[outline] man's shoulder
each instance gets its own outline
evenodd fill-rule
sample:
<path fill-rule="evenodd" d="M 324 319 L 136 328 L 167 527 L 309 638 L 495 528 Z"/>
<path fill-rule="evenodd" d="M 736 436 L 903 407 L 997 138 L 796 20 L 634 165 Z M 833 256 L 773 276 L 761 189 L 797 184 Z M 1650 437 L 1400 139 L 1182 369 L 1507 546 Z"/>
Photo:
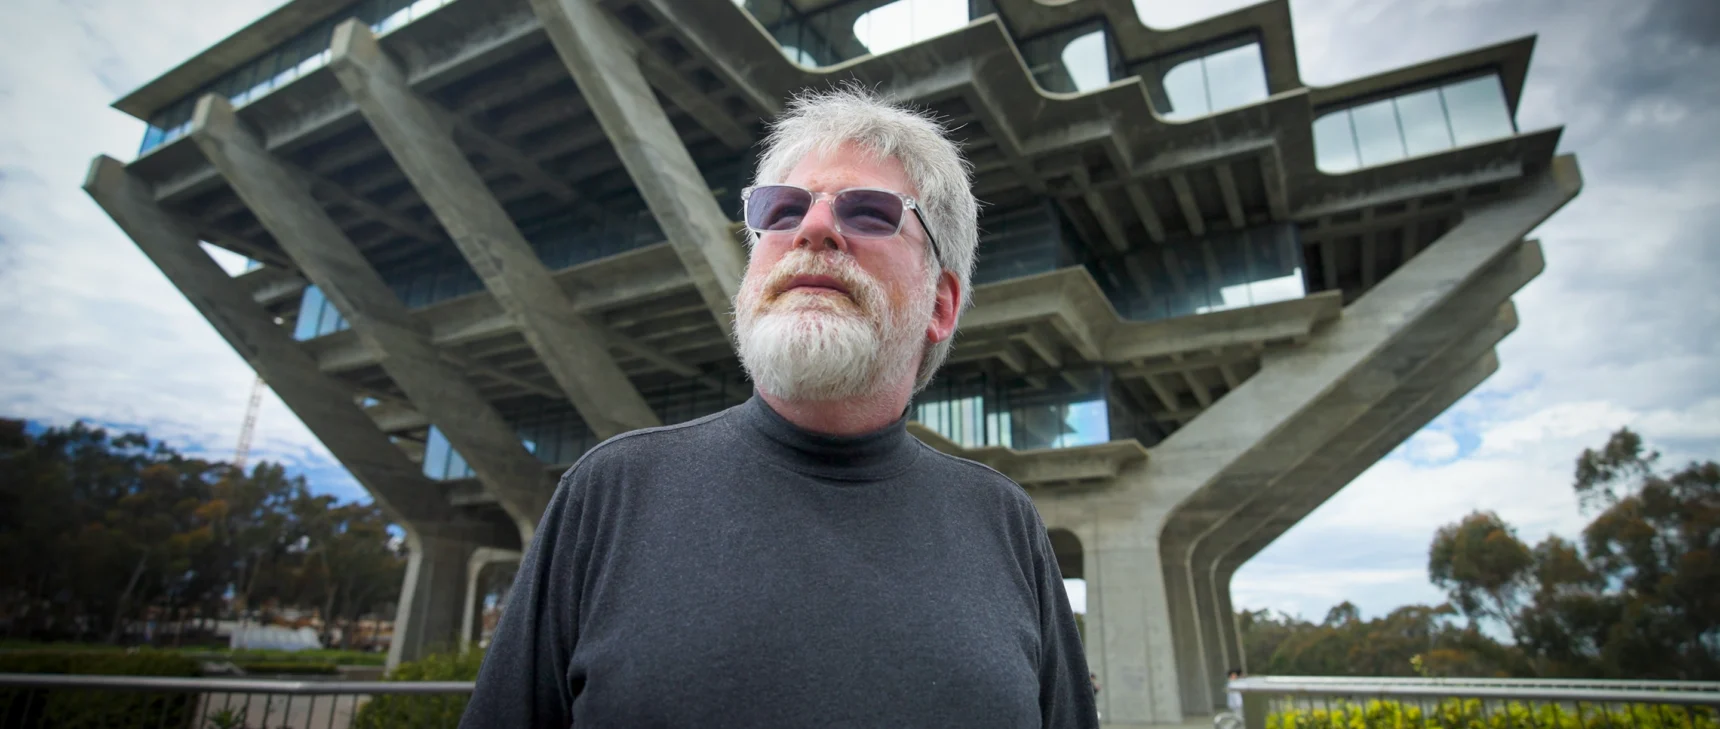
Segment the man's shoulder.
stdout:
<path fill-rule="evenodd" d="M 617 467 L 684 457 L 710 448 L 721 447 L 720 441 L 730 432 L 726 422 L 733 412 L 733 407 L 699 418 L 674 424 L 639 429 L 612 436 L 586 451 L 563 476 L 564 482 L 581 473 L 608 470 Z"/>
<path fill-rule="evenodd" d="M 1024 488 L 1008 476 L 985 464 L 943 452 L 919 440 L 918 446 L 924 450 L 920 462 L 923 467 L 930 470 L 929 476 L 951 484 L 957 484 L 1015 505 L 1032 508 L 1031 499 Z"/>

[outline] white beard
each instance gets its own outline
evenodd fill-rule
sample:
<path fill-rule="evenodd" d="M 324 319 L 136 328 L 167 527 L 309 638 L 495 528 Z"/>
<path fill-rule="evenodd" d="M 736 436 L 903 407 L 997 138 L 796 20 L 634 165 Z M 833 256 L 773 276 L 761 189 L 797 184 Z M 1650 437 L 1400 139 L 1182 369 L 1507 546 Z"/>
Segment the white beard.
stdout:
<path fill-rule="evenodd" d="M 841 254 L 816 255 L 802 248 L 783 258 L 769 274 L 746 280 L 736 302 L 736 336 L 740 359 L 754 385 L 760 390 L 790 401 L 826 401 L 866 397 L 904 378 L 916 366 L 933 303 L 929 290 L 915 293 L 905 311 L 892 311 L 882 285 Z M 790 278 L 803 274 L 832 276 L 849 290 L 849 297 L 822 293 L 784 293 L 767 302 L 765 293 L 778 291 Z"/>

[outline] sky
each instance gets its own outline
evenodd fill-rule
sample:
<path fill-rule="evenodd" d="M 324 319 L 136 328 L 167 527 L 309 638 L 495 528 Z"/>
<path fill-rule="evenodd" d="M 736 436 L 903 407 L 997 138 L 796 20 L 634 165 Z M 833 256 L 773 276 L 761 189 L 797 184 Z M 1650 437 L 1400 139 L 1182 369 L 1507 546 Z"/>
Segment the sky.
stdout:
<path fill-rule="evenodd" d="M 1495 510 L 1532 543 L 1553 532 L 1574 537 L 1586 521 L 1570 488 L 1573 458 L 1620 426 L 1632 426 L 1675 462 L 1720 454 L 1720 295 L 1720 193 L 1720 4 L 1706 0 L 1291 0 L 1303 80 L 1321 86 L 1533 33 L 1540 35 L 1517 120 L 1522 131 L 1565 125 L 1561 151 L 1576 152 L 1587 180 L 1583 194 L 1537 231 L 1548 269 L 1515 297 L 1521 325 L 1499 348 L 1499 372 L 1242 568 L 1232 586 L 1238 608 L 1279 610 L 1315 619 L 1346 598 L 1372 616 L 1406 603 L 1441 600 L 1425 576 L 1426 550 L 1434 530 L 1476 509 Z M 0 413 L 60 425 L 81 418 L 116 427 L 143 429 L 183 451 L 225 459 L 231 455 L 255 375 L 79 188 L 94 154 L 134 159 L 143 124 L 107 107 L 112 101 L 275 7 L 275 0 L 176 0 L 156 4 L 115 0 L 15 3 L 0 30 L 0 112 L 8 132 L 0 141 Z M 251 453 L 305 474 L 319 492 L 360 499 L 363 491 L 270 392 L 265 396 Z M 1248 3 L 1139 0 L 1142 19 L 1156 28 L 1174 27 Z"/>

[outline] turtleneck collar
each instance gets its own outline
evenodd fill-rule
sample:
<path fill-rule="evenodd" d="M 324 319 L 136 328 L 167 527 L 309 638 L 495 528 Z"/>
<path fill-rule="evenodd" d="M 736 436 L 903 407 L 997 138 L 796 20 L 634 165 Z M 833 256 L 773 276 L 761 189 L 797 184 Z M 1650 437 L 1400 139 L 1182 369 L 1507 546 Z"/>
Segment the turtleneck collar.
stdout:
<path fill-rule="evenodd" d="M 822 478 L 845 481 L 873 481 L 897 475 L 911 466 L 920 453 L 917 441 L 907 433 L 908 412 L 885 428 L 855 436 L 840 436 L 820 434 L 801 428 L 780 415 L 756 393 L 737 409 L 741 419 L 757 437 L 749 437 L 748 441 L 786 467 L 797 472 Z"/>

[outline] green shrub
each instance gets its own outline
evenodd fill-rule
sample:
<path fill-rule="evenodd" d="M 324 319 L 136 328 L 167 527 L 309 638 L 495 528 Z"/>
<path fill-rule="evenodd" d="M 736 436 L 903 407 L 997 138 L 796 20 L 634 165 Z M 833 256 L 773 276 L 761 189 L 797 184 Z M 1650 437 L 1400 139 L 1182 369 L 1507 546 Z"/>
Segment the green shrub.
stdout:
<path fill-rule="evenodd" d="M 0 706 L 6 707 L 0 718 L 0 727 L 45 726 L 77 728 L 191 727 L 198 695 L 139 691 L 101 691 L 82 689 L 0 689 Z M 0 673 L 193 677 L 199 675 L 197 661 L 171 652 L 142 650 L 133 652 L 85 651 L 28 651 L 0 653 Z"/>
<path fill-rule="evenodd" d="M 270 661 L 253 661 L 251 662 L 240 662 L 235 664 L 248 674 L 255 675 L 285 674 L 302 675 L 337 675 L 339 671 L 335 663 L 302 661 L 295 662 L 291 661 L 284 662 Z"/>
<path fill-rule="evenodd" d="M 1720 729 L 1713 708 L 1642 704 L 1600 706 L 1583 701 L 1573 706 L 1544 703 L 1490 702 L 1484 707 L 1479 699 L 1453 699 L 1422 704 L 1378 700 L 1363 702 L 1336 700 L 1319 708 L 1292 708 L 1269 713 L 1265 724 L 1270 729 Z"/>
<path fill-rule="evenodd" d="M 355 729 L 403 729 L 428 726 L 453 726 L 458 724 L 470 696 L 465 694 L 425 696 L 401 695 L 381 695 L 373 697 L 355 716 L 351 726 Z M 483 653 L 475 648 L 469 652 L 433 654 L 417 661 L 402 663 L 386 677 L 386 681 L 475 681 L 482 663 Z"/>

